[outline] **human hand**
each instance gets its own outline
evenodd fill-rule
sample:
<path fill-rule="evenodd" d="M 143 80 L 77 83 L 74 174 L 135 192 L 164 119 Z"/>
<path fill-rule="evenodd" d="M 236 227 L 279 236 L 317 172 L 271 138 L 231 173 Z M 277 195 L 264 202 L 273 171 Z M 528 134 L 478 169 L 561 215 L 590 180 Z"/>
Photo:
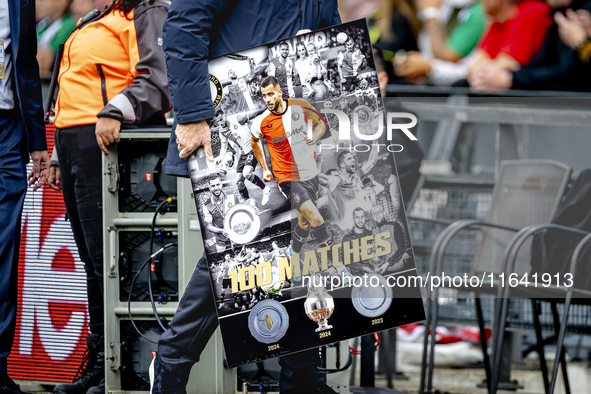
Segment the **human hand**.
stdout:
<path fill-rule="evenodd" d="M 554 18 L 558 28 L 558 32 L 562 42 L 566 45 L 573 49 L 577 49 L 587 38 L 587 33 L 585 27 L 582 22 L 577 13 L 576 13 L 571 9 L 567 9 L 565 15 L 559 12 L 554 13 Z"/>
<path fill-rule="evenodd" d="M 312 133 L 312 138 L 306 138 L 305 140 L 307 144 L 307 145 L 311 146 L 314 145 L 321 139 L 322 135 L 321 133 Z"/>
<path fill-rule="evenodd" d="M 511 89 L 513 81 L 512 82 L 513 75 L 510 71 L 497 65 L 494 61 L 488 61 L 483 63 L 473 70 L 473 71 L 468 77 L 468 81 L 471 88 L 478 90 L 485 90 L 494 91 Z"/>
<path fill-rule="evenodd" d="M 206 121 L 203 120 L 195 123 L 178 124 L 175 131 L 177 137 L 176 141 L 178 145 L 179 157 L 182 159 L 186 158 L 200 146 L 204 147 L 205 154 L 209 161 L 213 161 L 213 153 L 211 147 L 211 136 L 210 129 Z"/>
<path fill-rule="evenodd" d="M 271 171 L 267 169 L 268 170 L 263 171 L 263 180 L 266 182 L 268 182 L 272 180 L 273 179 L 273 175 Z"/>
<path fill-rule="evenodd" d="M 32 151 L 30 154 L 33 165 L 31 171 L 28 176 L 28 187 L 33 185 L 33 191 L 35 191 L 44 185 L 48 178 L 49 170 L 51 163 L 47 150 L 38 150 L 36 151 Z"/>
<path fill-rule="evenodd" d="M 395 72 L 397 76 L 404 78 L 411 79 L 415 79 L 421 77 L 427 76 L 431 70 L 431 64 L 418 52 L 414 51 L 410 51 L 405 54 L 403 61 L 394 61 Z"/>
<path fill-rule="evenodd" d="M 97 141 L 99 148 L 108 156 L 108 149 L 105 147 L 110 144 L 116 142 L 120 142 L 119 135 L 120 130 L 121 126 L 121 122 L 117 120 L 105 117 L 98 118 L 95 128 L 95 133 Z"/>
<path fill-rule="evenodd" d="M 51 166 L 49 170 L 48 185 L 53 189 L 59 192 L 63 191 L 62 190 L 61 183 L 61 179 L 60 168 L 56 166 Z"/>
<path fill-rule="evenodd" d="M 584 27 L 587 35 L 587 38 L 591 38 L 591 13 L 585 9 L 580 9 L 575 12 L 578 16 L 580 21 Z"/>

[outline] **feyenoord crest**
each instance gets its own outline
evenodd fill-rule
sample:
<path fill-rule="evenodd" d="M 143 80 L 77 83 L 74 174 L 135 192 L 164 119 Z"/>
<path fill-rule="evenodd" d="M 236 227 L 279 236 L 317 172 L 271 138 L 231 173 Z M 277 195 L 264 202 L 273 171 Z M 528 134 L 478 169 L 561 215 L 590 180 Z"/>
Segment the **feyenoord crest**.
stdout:
<path fill-rule="evenodd" d="M 293 196 L 294 201 L 297 205 L 300 202 L 301 198 L 299 194 L 295 193 Z"/>
<path fill-rule="evenodd" d="M 214 91 L 212 91 L 212 96 L 214 97 L 213 102 L 214 108 L 217 108 L 220 104 L 222 100 L 223 96 L 223 87 L 221 82 L 218 78 L 211 74 L 209 74 L 209 79 L 212 85 L 213 85 Z"/>
<path fill-rule="evenodd" d="M 284 336 L 289 326 L 289 316 L 284 306 L 279 302 L 272 300 L 264 300 L 255 305 L 249 314 L 248 321 L 248 327 L 253 337 L 260 342 L 268 344 L 277 342 Z"/>

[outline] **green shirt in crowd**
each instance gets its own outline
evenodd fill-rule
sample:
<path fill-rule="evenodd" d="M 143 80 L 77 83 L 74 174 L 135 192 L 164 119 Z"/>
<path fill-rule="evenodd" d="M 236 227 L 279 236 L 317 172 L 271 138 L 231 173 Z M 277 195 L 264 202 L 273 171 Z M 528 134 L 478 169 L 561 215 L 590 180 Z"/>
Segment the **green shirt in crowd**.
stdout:
<path fill-rule="evenodd" d="M 42 20 L 37 25 L 37 33 L 38 43 L 40 47 L 45 47 L 54 51 L 52 52 L 57 52 L 59 45 L 65 42 L 65 41 L 76 26 L 76 21 L 72 15 L 69 13 L 58 19 L 52 23 L 46 23 Z"/>
<path fill-rule="evenodd" d="M 462 10 L 458 16 L 458 24 L 452 30 L 448 37 L 446 44 L 447 48 L 454 52 L 462 58 L 468 55 L 478 44 L 483 34 L 487 24 L 487 19 L 483 5 L 479 2 L 477 2 Z"/>

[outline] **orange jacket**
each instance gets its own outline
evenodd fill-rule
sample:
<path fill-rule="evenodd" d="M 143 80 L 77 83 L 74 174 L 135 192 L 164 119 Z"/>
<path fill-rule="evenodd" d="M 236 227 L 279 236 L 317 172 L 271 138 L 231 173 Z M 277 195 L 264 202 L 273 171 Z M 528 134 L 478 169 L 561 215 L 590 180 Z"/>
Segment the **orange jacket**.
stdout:
<path fill-rule="evenodd" d="M 74 30 L 65 43 L 57 81 L 59 89 L 55 105 L 54 125 L 59 128 L 97 123 L 98 117 L 107 117 L 116 119 L 126 123 L 144 123 L 149 120 L 153 122 L 154 116 L 162 115 L 171 109 L 172 103 L 167 84 L 165 57 L 162 48 L 162 27 L 167 14 L 168 4 L 157 0 L 151 5 L 145 0 L 126 15 L 117 8 Z"/>

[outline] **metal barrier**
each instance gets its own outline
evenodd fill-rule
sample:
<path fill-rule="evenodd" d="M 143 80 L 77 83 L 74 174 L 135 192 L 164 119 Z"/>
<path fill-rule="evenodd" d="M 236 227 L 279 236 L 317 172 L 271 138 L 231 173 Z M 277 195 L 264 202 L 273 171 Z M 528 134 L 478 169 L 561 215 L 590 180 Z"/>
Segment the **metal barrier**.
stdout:
<path fill-rule="evenodd" d="M 426 178 L 409 215 L 409 227 L 419 273 L 426 275 L 432 246 L 437 235 L 447 226 L 446 222 L 464 219 L 484 219 L 490 205 L 493 182 L 475 179 L 434 176 Z M 440 322 L 456 325 L 477 325 L 473 295 L 451 289 L 441 290 L 439 317 Z M 446 274 L 459 275 L 470 272 L 480 235 L 480 230 L 467 230 L 457 236 L 451 243 L 445 255 L 446 266 Z M 513 299 L 509 310 L 508 327 L 513 330 L 530 330 L 534 329 L 532 307 L 529 299 Z M 572 305 L 569 314 L 567 332 L 574 334 L 591 334 L 591 305 Z M 543 303 L 540 319 L 543 330 L 553 331 L 554 327 L 550 305 Z M 493 314 L 494 298 L 482 298 L 484 320 L 490 325 Z M 559 313 L 564 305 L 558 305 Z"/>

